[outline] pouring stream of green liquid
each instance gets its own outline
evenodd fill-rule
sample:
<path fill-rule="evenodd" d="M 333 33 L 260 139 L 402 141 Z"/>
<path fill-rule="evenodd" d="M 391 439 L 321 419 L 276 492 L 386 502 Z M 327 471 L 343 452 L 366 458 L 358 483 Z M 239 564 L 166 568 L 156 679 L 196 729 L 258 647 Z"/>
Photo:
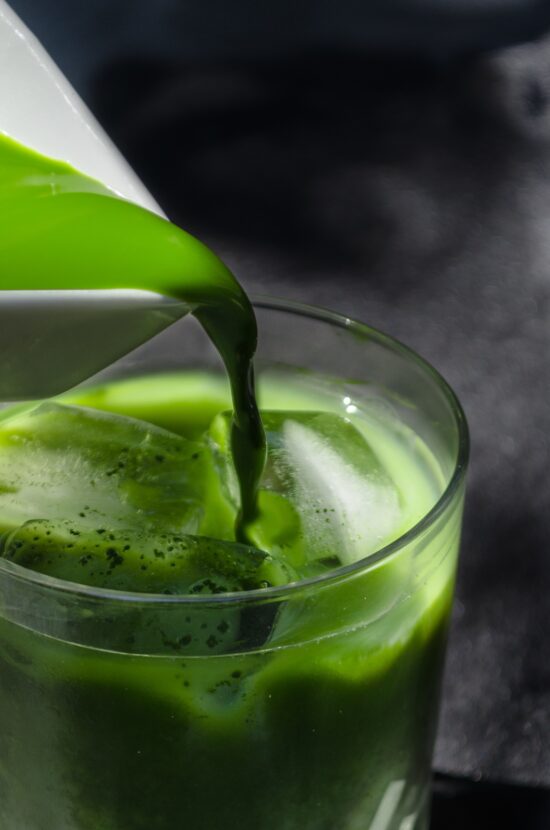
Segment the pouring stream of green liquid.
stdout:
<path fill-rule="evenodd" d="M 193 237 L 161 217 L 118 197 L 100 183 L 85 176 L 67 164 L 40 155 L 0 134 L 0 290 L 50 290 L 143 289 L 183 301 L 202 325 L 219 352 L 229 376 L 233 402 L 232 450 L 241 493 L 241 512 L 237 525 L 237 539 L 246 541 L 245 527 L 255 516 L 257 487 L 265 461 L 265 437 L 255 397 L 253 363 L 257 340 L 256 320 L 249 299 L 231 273 L 215 254 Z"/>

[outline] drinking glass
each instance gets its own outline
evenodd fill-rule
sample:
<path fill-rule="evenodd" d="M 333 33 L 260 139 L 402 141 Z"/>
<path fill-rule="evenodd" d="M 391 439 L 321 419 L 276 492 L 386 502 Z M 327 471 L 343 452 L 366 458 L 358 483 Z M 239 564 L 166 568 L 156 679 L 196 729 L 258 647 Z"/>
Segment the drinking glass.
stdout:
<path fill-rule="evenodd" d="M 438 373 L 413 352 L 386 335 L 340 315 L 288 302 L 260 299 L 255 302 L 260 332 L 257 371 L 260 396 L 287 407 L 325 406 L 353 418 L 364 410 L 391 427 L 433 479 L 436 494 L 431 509 L 401 536 L 366 558 L 301 582 L 242 593 L 184 597 L 117 592 L 68 583 L 29 571 L 0 558 L 0 827 L 4 830 L 295 830 L 425 830 L 428 819 L 431 759 L 438 713 L 438 701 L 459 541 L 468 443 L 466 422 L 456 397 Z M 91 384 L 182 369 L 222 372 L 218 359 L 202 331 L 187 318 L 91 380 Z M 151 402 L 142 401 L 144 418 Z"/>

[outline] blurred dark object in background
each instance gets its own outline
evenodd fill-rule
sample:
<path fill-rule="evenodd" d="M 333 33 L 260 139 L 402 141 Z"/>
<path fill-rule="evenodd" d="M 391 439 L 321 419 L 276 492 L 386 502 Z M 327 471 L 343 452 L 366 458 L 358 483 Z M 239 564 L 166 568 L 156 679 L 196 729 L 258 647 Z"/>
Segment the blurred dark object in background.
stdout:
<path fill-rule="evenodd" d="M 259 23 L 257 3 L 108 0 L 84 4 L 19 0 L 14 5 L 50 48 L 169 215 L 217 249 L 249 289 L 325 305 L 368 322 L 406 341 L 437 366 L 456 388 L 470 418 L 473 445 L 468 509 L 436 762 L 439 769 L 453 774 L 550 786 L 550 665 L 547 634 L 550 617 L 550 476 L 550 398 L 547 379 L 550 350 L 550 42 L 543 40 L 479 56 L 474 50 L 539 34 L 550 22 L 550 3 L 489 0 L 420 0 L 397 3 L 270 3 L 270 25 Z M 437 795 L 434 821 L 450 830 L 453 811 L 450 790 Z M 529 827 L 520 817 L 510 827 Z M 476 802 L 464 795 L 463 809 Z"/>
<path fill-rule="evenodd" d="M 83 96 L 87 99 L 91 80 L 100 67 L 116 58 L 138 56 L 154 60 L 217 61 L 231 59 L 257 59 L 296 54 L 312 49 L 370 50 L 392 52 L 408 51 L 442 57 L 492 48 L 528 40 L 540 35 L 550 24 L 550 5 L 548 0 L 275 0 L 260 2 L 256 0 L 89 0 L 82 2 L 69 0 L 11 0 L 12 6 L 33 29 Z"/>
<path fill-rule="evenodd" d="M 531 787 L 527 787 L 470 782 L 439 775 L 435 777 L 433 792 L 431 830 L 486 830 L 491 827 L 500 830 L 548 830 L 550 813 L 550 792 Z"/>

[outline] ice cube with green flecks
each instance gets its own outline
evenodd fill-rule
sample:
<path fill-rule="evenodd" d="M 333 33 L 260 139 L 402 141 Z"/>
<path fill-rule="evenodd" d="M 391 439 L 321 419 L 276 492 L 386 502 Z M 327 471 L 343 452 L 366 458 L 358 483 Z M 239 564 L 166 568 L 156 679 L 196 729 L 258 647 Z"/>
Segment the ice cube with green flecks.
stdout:
<path fill-rule="evenodd" d="M 287 582 L 293 577 L 287 568 L 267 553 L 249 546 L 202 536 L 196 536 L 146 528 L 86 529 L 75 521 L 45 519 L 26 522 L 5 537 L 2 554 L 5 559 L 45 575 L 71 582 L 105 589 L 174 596 L 182 595 L 201 596 L 258 589 Z"/>
<path fill-rule="evenodd" d="M 140 528 L 155 527 L 179 533 L 214 535 L 221 539 L 231 538 L 233 517 L 220 492 L 209 449 L 202 442 L 187 440 L 163 429 L 134 419 L 81 407 L 49 402 L 6 415 L 0 422 L 0 531 L 7 532 L 33 519 L 72 519 L 85 529 L 129 527 Z"/>

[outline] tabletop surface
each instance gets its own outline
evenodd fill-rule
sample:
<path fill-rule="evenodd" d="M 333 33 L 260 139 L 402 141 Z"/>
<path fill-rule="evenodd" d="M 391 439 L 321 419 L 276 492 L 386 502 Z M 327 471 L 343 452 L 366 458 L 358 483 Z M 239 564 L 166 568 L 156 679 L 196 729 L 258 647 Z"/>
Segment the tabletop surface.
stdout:
<path fill-rule="evenodd" d="M 96 77 L 92 106 L 170 217 L 214 246 L 249 289 L 325 305 L 363 320 L 402 339 L 433 363 L 458 391 L 472 428 L 472 459 L 463 546 L 435 766 L 446 773 L 550 786 L 550 665 L 547 634 L 550 617 L 550 477 L 548 473 L 550 434 L 549 356 L 550 352 L 550 43 L 543 41 L 482 57 L 439 63 L 319 54 L 289 60 L 184 66 L 156 61 L 118 60 Z"/>
<path fill-rule="evenodd" d="M 504 830 L 547 830 L 550 818 L 550 790 L 514 784 L 498 785 L 481 781 L 471 782 L 437 774 L 434 780 L 430 830 L 483 830 L 494 827 Z"/>

